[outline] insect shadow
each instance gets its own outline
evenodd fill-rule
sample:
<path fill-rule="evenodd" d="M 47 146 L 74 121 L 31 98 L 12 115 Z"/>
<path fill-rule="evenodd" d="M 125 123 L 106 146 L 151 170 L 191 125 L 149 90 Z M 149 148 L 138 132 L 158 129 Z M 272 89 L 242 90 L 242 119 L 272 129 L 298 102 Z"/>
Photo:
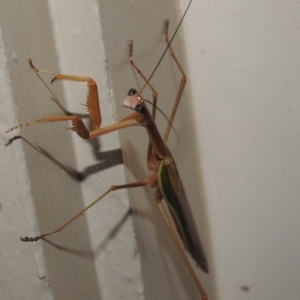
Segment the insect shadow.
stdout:
<path fill-rule="evenodd" d="M 88 141 L 91 146 L 93 155 L 95 159 L 99 162 L 92 165 L 86 166 L 83 171 L 79 171 L 69 165 L 65 164 L 59 160 L 46 150 L 37 144 L 30 141 L 24 137 L 18 135 L 8 140 L 5 146 L 9 146 L 11 144 L 15 141 L 20 139 L 22 140 L 31 147 L 45 157 L 64 171 L 73 179 L 80 182 L 83 181 L 91 175 L 95 174 L 99 172 L 120 164 L 123 164 L 122 153 L 121 148 L 107 151 L 101 151 L 99 141 L 95 139 Z"/>
<path fill-rule="evenodd" d="M 53 163 L 68 174 L 73 180 L 80 182 L 85 180 L 89 176 L 119 164 L 123 164 L 121 149 L 117 149 L 103 152 L 100 151 L 100 144 L 96 139 L 90 141 L 94 157 L 100 162 L 93 165 L 87 166 L 81 173 L 72 167 L 61 162 L 46 150 L 35 143 L 33 143 L 21 135 L 18 135 L 8 140 L 5 146 L 8 146 L 17 140 L 21 140 L 33 149 Z M 109 242 L 114 238 L 125 223 L 129 216 L 142 214 L 142 217 L 151 220 L 151 216 L 139 212 L 133 208 L 129 208 L 118 222 L 116 222 L 114 226 L 98 246 L 92 251 L 88 251 L 67 247 L 54 243 L 46 238 L 42 238 L 45 242 L 58 250 L 77 256 L 92 260 L 99 256 L 102 251 L 104 251 Z M 112 161 L 111 157 L 115 157 Z"/>
<path fill-rule="evenodd" d="M 59 245 L 56 243 L 54 243 L 46 238 L 42 238 L 46 243 L 60 251 L 62 251 L 70 254 L 76 256 L 82 257 L 88 259 L 93 260 L 99 256 L 105 249 L 106 247 L 113 238 L 117 235 L 119 231 L 125 223 L 127 221 L 128 217 L 134 213 L 131 209 L 128 209 L 123 216 L 115 225 L 110 231 L 100 244 L 96 247 L 94 251 L 87 251 L 75 249 L 72 248 Z"/>

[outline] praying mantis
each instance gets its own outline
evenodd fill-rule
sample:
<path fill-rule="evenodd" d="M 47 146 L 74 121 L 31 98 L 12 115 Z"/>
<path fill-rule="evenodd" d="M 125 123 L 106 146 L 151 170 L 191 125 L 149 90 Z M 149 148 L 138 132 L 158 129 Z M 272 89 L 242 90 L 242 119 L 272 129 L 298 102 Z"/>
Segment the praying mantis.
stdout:
<path fill-rule="evenodd" d="M 24 237 L 21 241 L 35 241 L 60 231 L 68 224 L 74 220 L 112 191 L 120 189 L 131 188 L 149 185 L 157 189 L 155 198 L 160 212 L 197 286 L 200 292 L 202 299 L 207 299 L 206 295 L 197 278 L 186 256 L 172 224 L 162 205 L 162 199 L 171 201 L 168 205 L 180 237 L 186 248 L 200 265 L 204 271 L 208 271 L 206 259 L 200 241 L 197 236 L 196 229 L 191 212 L 188 206 L 186 196 L 172 156 L 165 144 L 167 142 L 171 127 L 185 84 L 185 75 L 173 52 L 171 47 L 167 50 L 170 51 L 177 65 L 182 73 L 182 81 L 167 128 L 162 138 L 158 132 L 154 121 L 156 109 L 156 99 L 151 114 L 147 109 L 144 99 L 132 88 L 122 105 L 135 111 L 122 120 L 112 125 L 101 128 L 101 116 L 97 92 L 97 87 L 93 79 L 77 76 L 58 74 L 52 80 L 70 80 L 88 83 L 90 93 L 87 105 L 88 109 L 93 125 L 93 130 L 89 131 L 85 126 L 80 118 L 76 116 L 55 116 L 28 123 L 27 125 L 36 125 L 49 122 L 67 121 L 71 121 L 73 125 L 73 130 L 81 137 L 85 139 L 91 139 L 115 131 L 134 126 L 142 126 L 146 128 L 150 140 L 147 157 L 147 163 L 150 173 L 144 180 L 129 184 L 113 186 L 98 198 L 90 205 L 71 219 L 65 224 L 56 230 L 32 238 Z M 142 77 L 147 85 L 154 91 L 155 91 L 150 82 L 150 78 L 147 79 L 131 59 L 130 61 L 133 67 Z M 166 34 L 167 44 L 169 44 L 168 34 L 166 29 Z M 32 65 L 36 72 L 43 72 L 37 69 Z M 12 129 L 23 126 L 19 125 Z M 176 203 L 178 200 L 179 206 Z"/>

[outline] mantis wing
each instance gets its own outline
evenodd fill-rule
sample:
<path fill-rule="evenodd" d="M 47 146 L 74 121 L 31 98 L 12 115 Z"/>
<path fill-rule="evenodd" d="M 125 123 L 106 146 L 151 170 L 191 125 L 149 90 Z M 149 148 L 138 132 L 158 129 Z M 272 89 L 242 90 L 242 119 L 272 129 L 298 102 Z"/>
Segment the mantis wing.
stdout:
<path fill-rule="evenodd" d="M 160 191 L 168 206 L 180 237 L 186 249 L 204 272 L 208 273 L 208 265 L 201 241 L 199 237 L 194 219 L 179 175 L 173 158 L 172 158 L 171 154 L 167 161 L 162 161 L 158 173 L 158 182 Z"/>

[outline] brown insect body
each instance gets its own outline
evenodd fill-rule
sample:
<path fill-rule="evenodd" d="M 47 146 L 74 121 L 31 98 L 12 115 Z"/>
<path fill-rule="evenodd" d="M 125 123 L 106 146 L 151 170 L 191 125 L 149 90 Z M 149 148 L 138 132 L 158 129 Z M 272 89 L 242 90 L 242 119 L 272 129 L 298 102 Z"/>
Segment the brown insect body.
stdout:
<path fill-rule="evenodd" d="M 143 100 L 136 92 L 134 95 L 130 95 L 124 99 L 122 106 L 130 108 L 138 112 L 139 116 L 135 118 L 139 126 L 145 126 L 150 140 L 152 152 L 148 159 L 147 168 L 152 171 L 151 177 L 157 177 L 157 181 L 153 182 L 152 187 L 156 187 L 156 199 L 164 199 L 167 203 L 172 217 L 185 248 L 191 255 L 204 272 L 208 273 L 208 266 L 205 254 L 197 230 L 196 226 L 186 195 L 183 185 L 181 180 L 174 160 L 168 148 L 162 139 L 159 133 L 154 120 Z"/>

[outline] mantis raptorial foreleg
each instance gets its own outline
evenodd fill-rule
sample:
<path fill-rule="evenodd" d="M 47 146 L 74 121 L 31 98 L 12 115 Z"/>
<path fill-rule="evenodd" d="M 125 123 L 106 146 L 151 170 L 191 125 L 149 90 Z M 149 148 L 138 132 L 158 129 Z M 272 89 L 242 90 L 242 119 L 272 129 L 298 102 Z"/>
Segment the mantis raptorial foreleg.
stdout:
<path fill-rule="evenodd" d="M 29 63 L 31 67 L 42 82 L 54 97 L 56 103 L 62 110 L 66 115 L 70 115 L 65 108 L 61 106 L 55 95 L 54 95 L 50 89 L 44 82 L 40 76 L 39 73 L 49 74 L 54 76 L 51 82 L 51 85 L 55 81 L 65 80 L 69 81 L 82 82 L 87 82 L 88 94 L 86 106 L 90 115 L 92 122 L 93 129 L 99 128 L 101 124 L 102 118 L 101 120 L 101 115 L 98 97 L 98 90 L 96 82 L 92 78 L 87 77 L 72 75 L 59 74 L 44 70 L 38 69 L 34 66 L 31 59 L 29 59 Z"/>
<path fill-rule="evenodd" d="M 63 74 L 58 74 L 51 72 L 43 70 L 37 69 L 33 64 L 31 60 L 29 60 L 30 66 L 32 67 L 36 74 L 40 73 L 44 73 L 54 75 L 54 77 L 51 82 L 62 80 L 66 80 L 78 82 L 87 82 L 88 91 L 88 95 L 86 105 L 88 111 L 92 122 L 92 129 L 90 132 L 80 117 L 76 115 L 56 116 L 51 116 L 38 120 L 21 124 L 18 125 L 7 130 L 6 132 L 10 132 L 18 128 L 46 123 L 65 121 L 71 121 L 73 126 L 70 129 L 76 132 L 81 138 L 86 139 L 92 139 L 98 136 L 106 134 L 119 129 L 138 125 L 139 117 L 136 113 L 132 114 L 120 121 L 110 126 L 105 127 L 101 129 L 101 115 L 98 97 L 97 85 L 93 79 L 86 77 Z"/>

